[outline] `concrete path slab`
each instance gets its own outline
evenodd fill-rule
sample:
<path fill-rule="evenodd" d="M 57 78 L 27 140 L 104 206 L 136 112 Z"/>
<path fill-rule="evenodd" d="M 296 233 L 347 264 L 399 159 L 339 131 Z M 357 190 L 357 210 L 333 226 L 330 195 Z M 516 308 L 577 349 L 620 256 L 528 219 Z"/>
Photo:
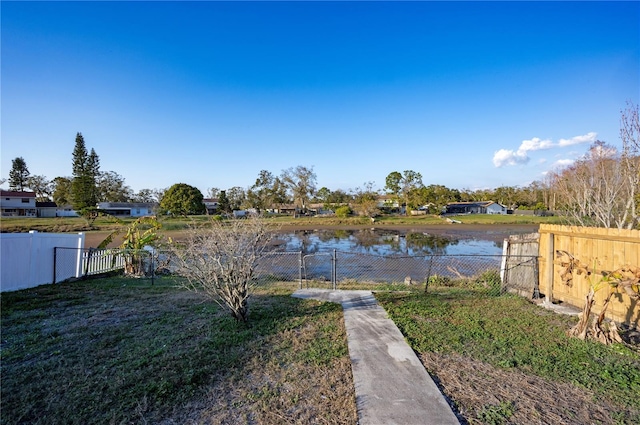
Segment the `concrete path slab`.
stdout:
<path fill-rule="evenodd" d="M 337 291 L 317 289 L 302 289 L 294 292 L 293 297 L 340 303 L 343 308 L 354 381 L 359 425 L 411 425 L 415 424 L 430 425 L 459 424 L 458 420 L 438 388 L 406 341 L 399 330 L 376 300 L 370 291 Z"/>

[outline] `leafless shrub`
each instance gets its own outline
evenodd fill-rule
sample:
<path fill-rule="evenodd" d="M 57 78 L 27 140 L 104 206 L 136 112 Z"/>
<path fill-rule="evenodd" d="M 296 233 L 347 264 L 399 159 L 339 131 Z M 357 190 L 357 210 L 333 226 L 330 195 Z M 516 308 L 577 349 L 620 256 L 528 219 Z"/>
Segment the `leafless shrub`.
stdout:
<path fill-rule="evenodd" d="M 211 220 L 206 226 L 194 227 L 189 231 L 186 239 L 180 245 L 174 245 L 174 253 L 176 261 L 176 273 L 186 279 L 184 285 L 187 289 L 204 294 L 229 311 L 236 320 L 244 322 L 248 321 L 248 300 L 251 288 L 256 282 L 256 264 L 272 237 L 272 233 L 262 218 L 258 216 L 253 216 L 246 219 L 233 219 L 226 221 Z"/>

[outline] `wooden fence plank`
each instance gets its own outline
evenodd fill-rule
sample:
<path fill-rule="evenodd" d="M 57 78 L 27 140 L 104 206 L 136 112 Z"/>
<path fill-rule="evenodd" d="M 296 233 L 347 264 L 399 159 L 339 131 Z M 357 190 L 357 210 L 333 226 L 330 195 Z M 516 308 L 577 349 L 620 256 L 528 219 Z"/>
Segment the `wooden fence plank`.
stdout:
<path fill-rule="evenodd" d="M 585 298 L 593 279 L 599 279 L 603 271 L 613 271 L 625 265 L 640 267 L 640 231 L 636 230 L 596 228 L 542 224 L 540 228 L 540 261 L 541 267 L 549 267 L 549 261 L 554 262 L 553 269 L 552 298 L 580 307 L 582 307 Z M 625 294 L 615 294 L 607 311 L 607 317 L 614 320 L 637 325 L 640 324 L 640 304 Z M 573 283 L 570 288 L 562 282 L 560 276 L 563 271 L 562 267 L 556 262 L 555 253 L 560 250 L 568 252 L 576 259 L 591 269 L 593 274 L 589 277 L 574 274 Z M 595 300 L 594 313 L 598 314 L 609 289 L 605 288 L 596 293 Z M 549 249 L 548 235 L 554 235 L 553 250 Z M 545 273 L 541 273 L 541 288 L 547 288 L 543 281 Z"/>

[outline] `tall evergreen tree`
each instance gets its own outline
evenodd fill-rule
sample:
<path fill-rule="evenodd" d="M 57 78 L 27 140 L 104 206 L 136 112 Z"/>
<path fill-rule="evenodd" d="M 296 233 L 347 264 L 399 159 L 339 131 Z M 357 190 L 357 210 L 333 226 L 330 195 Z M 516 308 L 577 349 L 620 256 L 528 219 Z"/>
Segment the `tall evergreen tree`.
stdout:
<path fill-rule="evenodd" d="M 88 158 L 88 154 L 82 134 L 78 132 L 76 136 L 75 142 L 75 146 L 73 152 L 72 172 L 74 177 L 81 176 L 85 173 Z"/>
<path fill-rule="evenodd" d="M 88 157 L 87 162 L 87 177 L 88 185 L 87 189 L 89 189 L 91 206 L 95 206 L 99 202 L 99 198 L 100 190 L 98 186 L 98 182 L 101 174 L 100 171 L 100 163 L 99 158 L 94 149 L 92 148 Z"/>
<path fill-rule="evenodd" d="M 218 211 L 222 213 L 224 213 L 231 212 L 231 208 L 229 200 L 226 195 L 226 191 L 222 190 L 221 190 L 218 196 Z"/>
<path fill-rule="evenodd" d="M 90 155 L 87 151 L 84 139 L 81 133 L 77 133 L 73 152 L 72 165 L 73 177 L 71 189 L 72 203 L 74 209 L 81 210 L 86 208 L 95 207 L 97 200 L 97 178 L 99 174 L 99 158 L 94 149 L 91 149 Z"/>
<path fill-rule="evenodd" d="M 22 157 L 18 157 L 12 160 L 12 167 L 9 173 L 9 186 L 10 190 L 23 191 L 27 186 L 27 181 L 30 174 L 25 161 Z"/>

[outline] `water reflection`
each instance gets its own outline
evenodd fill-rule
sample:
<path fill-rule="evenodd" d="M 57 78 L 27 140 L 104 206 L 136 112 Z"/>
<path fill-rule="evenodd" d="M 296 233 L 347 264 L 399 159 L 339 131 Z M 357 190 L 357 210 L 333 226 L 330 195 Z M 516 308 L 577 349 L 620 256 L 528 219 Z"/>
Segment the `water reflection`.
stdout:
<path fill-rule="evenodd" d="M 502 249 L 500 244 L 488 239 L 459 239 L 440 235 L 418 232 L 405 232 L 393 230 L 370 229 L 356 230 L 332 229 L 334 230 L 302 230 L 280 235 L 279 238 L 283 240 L 282 250 L 291 251 L 302 251 L 306 253 L 313 253 L 334 250 L 357 253 L 367 253 L 381 255 L 402 255 L 413 256 L 436 255 L 500 255 Z"/>

